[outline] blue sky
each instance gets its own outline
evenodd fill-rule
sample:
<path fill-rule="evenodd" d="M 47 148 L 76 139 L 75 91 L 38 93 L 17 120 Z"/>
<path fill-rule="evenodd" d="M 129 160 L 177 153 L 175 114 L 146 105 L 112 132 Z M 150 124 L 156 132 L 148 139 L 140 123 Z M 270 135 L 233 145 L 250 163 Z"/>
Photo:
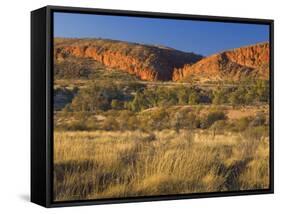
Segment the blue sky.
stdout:
<path fill-rule="evenodd" d="M 260 42 L 269 41 L 269 25 L 231 23 L 199 21 L 179 20 L 135 17 L 130 17 L 86 14 L 66 13 L 60 13 L 56 12 L 54 15 L 54 36 L 57 37 L 83 38 L 87 37 L 100 38 L 106 38 L 139 43 L 163 45 L 187 52 L 193 52 L 207 56 L 208 55 L 225 50 L 235 48 Z"/>

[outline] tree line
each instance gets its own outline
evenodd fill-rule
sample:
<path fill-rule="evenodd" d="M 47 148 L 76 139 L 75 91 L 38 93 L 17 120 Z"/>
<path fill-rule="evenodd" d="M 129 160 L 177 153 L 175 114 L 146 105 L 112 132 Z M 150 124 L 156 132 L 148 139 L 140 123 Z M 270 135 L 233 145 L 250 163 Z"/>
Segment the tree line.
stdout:
<path fill-rule="evenodd" d="M 93 112 L 101 110 L 102 111 L 106 111 L 111 109 L 120 110 L 128 110 L 136 112 L 155 107 L 165 107 L 177 105 L 189 105 L 208 104 L 221 105 L 223 104 L 235 106 L 240 105 L 252 105 L 269 102 L 269 82 L 265 80 L 258 80 L 254 81 L 245 81 L 231 87 L 218 86 L 211 89 L 203 89 L 199 87 L 188 87 L 183 85 L 171 87 L 164 86 L 150 87 L 146 87 L 142 84 L 132 83 L 128 85 L 124 84 L 115 84 L 103 82 L 97 82 L 86 88 L 80 89 L 78 93 L 73 100 L 65 109 L 68 111 L 82 111 Z"/>

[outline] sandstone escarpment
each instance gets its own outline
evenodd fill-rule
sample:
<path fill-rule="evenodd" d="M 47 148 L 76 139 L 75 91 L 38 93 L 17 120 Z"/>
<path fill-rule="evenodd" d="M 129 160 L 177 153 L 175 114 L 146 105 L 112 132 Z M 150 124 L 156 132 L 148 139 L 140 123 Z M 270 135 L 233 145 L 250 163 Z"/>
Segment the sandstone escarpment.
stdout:
<path fill-rule="evenodd" d="M 184 64 L 191 64 L 196 62 L 203 57 L 192 53 L 188 53 L 165 47 L 154 46 L 110 40 L 100 39 L 55 39 L 55 45 L 54 52 L 55 60 L 60 61 L 65 59 L 68 57 L 77 57 L 90 58 L 99 62 L 110 68 L 118 69 L 136 75 L 141 79 L 150 81 L 159 80 L 171 80 L 174 69 L 184 66 Z"/>
<path fill-rule="evenodd" d="M 266 63 L 269 63 L 269 44 L 268 42 L 266 43 L 262 43 L 255 45 L 239 48 L 229 51 L 223 52 L 227 55 L 226 56 L 230 61 L 235 62 L 241 65 L 253 68 L 256 68 L 261 66 Z"/>
<path fill-rule="evenodd" d="M 188 64 L 184 65 L 183 67 L 178 69 L 174 69 L 173 78 L 174 81 L 196 81 L 203 82 L 208 81 L 231 80 L 236 80 L 236 81 L 248 76 L 255 78 L 269 79 L 269 43 L 262 43 L 260 44 L 254 45 L 235 49 L 212 55 L 203 59 L 192 65 Z"/>

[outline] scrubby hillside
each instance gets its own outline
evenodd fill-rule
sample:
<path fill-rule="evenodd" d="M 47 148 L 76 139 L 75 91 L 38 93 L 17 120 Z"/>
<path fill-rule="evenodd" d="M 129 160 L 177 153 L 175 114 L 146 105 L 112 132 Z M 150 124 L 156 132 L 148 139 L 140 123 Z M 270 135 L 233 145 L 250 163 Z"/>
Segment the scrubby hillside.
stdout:
<path fill-rule="evenodd" d="M 135 75 L 141 79 L 150 81 L 157 80 L 171 80 L 174 68 L 178 68 L 188 63 L 193 63 L 201 59 L 201 55 L 179 51 L 168 47 L 147 45 L 106 39 L 68 39 L 56 38 L 55 43 L 54 54 L 56 62 L 61 62 L 71 57 L 85 58 L 92 59 L 103 64 L 107 67 L 121 70 Z"/>

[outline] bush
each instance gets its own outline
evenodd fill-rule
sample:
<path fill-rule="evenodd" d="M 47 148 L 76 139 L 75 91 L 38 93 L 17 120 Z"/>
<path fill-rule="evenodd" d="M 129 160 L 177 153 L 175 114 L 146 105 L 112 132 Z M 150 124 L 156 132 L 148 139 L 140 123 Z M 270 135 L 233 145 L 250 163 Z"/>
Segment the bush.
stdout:
<path fill-rule="evenodd" d="M 240 132 L 246 130 L 248 127 L 252 119 L 253 118 L 248 117 L 244 117 L 239 119 L 238 119 L 235 121 L 233 123 L 232 131 Z"/>
<path fill-rule="evenodd" d="M 98 120 L 94 117 L 96 116 L 92 116 L 90 117 L 89 117 L 85 123 L 87 127 L 87 129 L 93 131 L 91 130 L 96 130 L 100 129 L 100 126 Z"/>
<path fill-rule="evenodd" d="M 244 88 L 240 87 L 239 88 L 232 92 L 229 97 L 229 103 L 234 106 L 242 104 L 245 104 L 246 103 L 245 98 L 245 96 L 246 92 Z"/>
<path fill-rule="evenodd" d="M 186 120 L 185 124 L 186 122 L 186 128 L 192 129 L 199 128 L 200 126 L 200 121 L 194 113 L 191 112 L 187 114 Z"/>
<path fill-rule="evenodd" d="M 148 112 L 143 113 L 139 115 L 138 114 L 139 122 L 139 128 L 145 131 L 155 130 L 159 130 L 164 129 L 169 127 L 169 122 L 170 124 L 169 117 L 169 112 L 167 111 L 163 108 L 159 108 Z"/>
<path fill-rule="evenodd" d="M 167 111 L 163 108 L 161 108 L 155 111 L 150 115 L 149 126 L 153 129 L 160 130 L 166 128 L 167 128 L 169 119 L 169 115 Z"/>
<path fill-rule="evenodd" d="M 124 99 L 124 95 L 122 91 L 119 86 L 108 82 L 94 82 L 90 87 L 84 88 L 80 90 L 73 100 L 70 106 L 72 110 L 77 111 L 88 111 L 93 112 L 100 110 L 107 110 L 111 108 L 112 100 L 120 100 Z"/>
<path fill-rule="evenodd" d="M 223 104 L 227 103 L 228 99 L 227 101 L 227 97 L 228 91 L 226 89 L 220 88 L 219 89 L 213 90 L 213 98 L 212 103 L 215 104 Z"/>
<path fill-rule="evenodd" d="M 138 119 L 135 114 L 135 113 L 132 112 L 127 110 L 122 110 L 118 118 L 119 126 L 120 130 L 135 130 L 139 127 L 140 123 Z"/>
<path fill-rule="evenodd" d="M 220 88 L 213 90 L 213 96 L 212 103 L 215 104 L 230 104 L 234 106 L 239 105 L 252 104 L 256 102 L 268 102 L 270 93 L 269 92 L 269 81 L 267 80 L 245 80 L 238 85 L 231 88 Z"/>
<path fill-rule="evenodd" d="M 251 121 L 250 126 L 254 127 L 258 126 L 262 126 L 266 124 L 266 119 L 265 115 L 259 114 Z"/>
<path fill-rule="evenodd" d="M 255 82 L 247 82 L 247 85 L 246 83 L 242 83 L 230 93 L 229 98 L 229 103 L 233 105 L 233 106 L 238 105 L 252 104 L 256 102 L 263 102 L 266 100 L 263 100 L 262 95 L 258 93 L 258 90 Z"/>
<path fill-rule="evenodd" d="M 222 120 L 226 120 L 227 118 L 224 112 L 223 112 L 215 111 L 217 112 L 212 112 L 207 115 L 206 117 L 201 119 L 200 127 L 204 129 L 208 128 L 217 121 Z"/>
<path fill-rule="evenodd" d="M 103 122 L 102 127 L 102 129 L 109 131 L 113 130 L 117 130 L 119 129 L 119 125 L 116 119 L 114 119 L 116 118 L 112 116 L 108 116 Z"/>
<path fill-rule="evenodd" d="M 61 62 L 55 61 L 54 66 L 54 74 L 56 79 L 74 79 L 76 78 L 85 79 L 89 78 L 90 75 L 93 71 L 92 67 L 93 67 L 91 62 L 87 60 L 82 60 L 77 58 L 69 57 L 69 58 L 64 60 Z"/>
<path fill-rule="evenodd" d="M 117 109 L 118 110 L 122 109 L 124 105 L 123 102 L 116 99 L 113 99 L 111 102 L 111 108 L 113 109 Z"/>
<path fill-rule="evenodd" d="M 188 104 L 189 97 L 189 93 L 190 93 L 187 87 L 181 86 L 178 88 L 177 89 L 177 95 L 178 103 L 181 104 Z"/>
<path fill-rule="evenodd" d="M 200 99 L 200 97 L 196 91 L 192 91 L 189 96 L 189 103 L 188 101 L 189 105 L 195 105 L 199 103 Z"/>
<path fill-rule="evenodd" d="M 198 120 L 197 116 L 193 113 L 189 111 L 183 110 L 185 111 L 180 111 L 175 113 L 171 121 L 171 127 L 177 131 L 178 131 L 181 129 L 187 128 L 188 129 L 193 129 L 198 128 L 200 124 L 200 120 Z"/>
<path fill-rule="evenodd" d="M 70 123 L 65 124 L 59 127 L 60 128 L 64 129 L 62 130 L 75 131 L 88 131 L 89 129 L 89 128 L 84 120 L 82 121 L 74 121 Z"/>
<path fill-rule="evenodd" d="M 219 121 L 215 121 L 212 125 L 211 128 L 214 132 L 214 136 L 216 134 L 223 134 L 226 129 L 227 125 L 227 122 L 224 120 L 217 120 Z"/>
<path fill-rule="evenodd" d="M 268 102 L 269 100 L 269 94 L 270 96 L 269 89 L 269 81 L 267 80 L 257 80 L 255 84 L 253 90 L 255 90 L 255 91 L 260 102 Z"/>
<path fill-rule="evenodd" d="M 129 109 L 130 110 L 135 111 L 133 112 L 140 111 L 147 108 L 148 106 L 144 96 L 140 91 L 138 91 L 135 96 L 133 100 L 127 104 L 127 106 Z"/>
<path fill-rule="evenodd" d="M 178 133 L 179 131 L 179 130 L 185 126 L 184 122 L 185 120 L 185 116 L 183 112 L 176 112 L 174 115 L 173 119 L 172 117 L 171 125 Z"/>
<path fill-rule="evenodd" d="M 127 128 L 130 130 L 135 130 L 139 128 L 139 123 L 140 123 L 138 118 L 134 115 L 133 115 L 130 117 L 129 118 L 127 122 Z"/>

